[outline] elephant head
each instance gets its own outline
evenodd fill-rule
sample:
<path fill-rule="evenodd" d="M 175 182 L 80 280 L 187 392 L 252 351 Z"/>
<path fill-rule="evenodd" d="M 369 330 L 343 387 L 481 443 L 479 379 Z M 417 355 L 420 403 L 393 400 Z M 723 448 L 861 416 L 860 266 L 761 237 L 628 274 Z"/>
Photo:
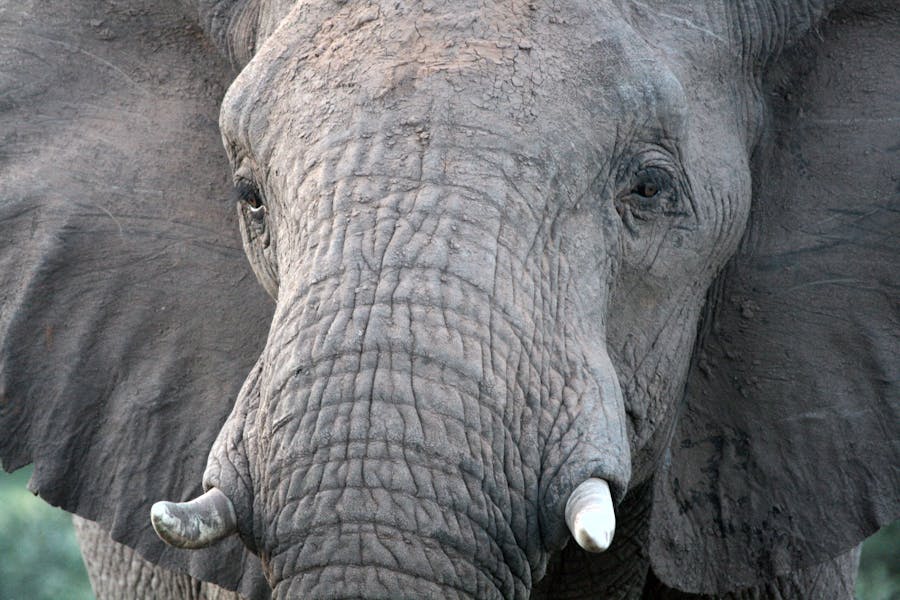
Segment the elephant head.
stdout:
<path fill-rule="evenodd" d="M 886 153 L 896 141 L 878 123 L 896 108 L 897 82 L 866 70 L 871 58 L 845 39 L 889 39 L 889 18 L 864 20 L 850 8 L 825 21 L 830 6 L 646 2 L 199 2 L 192 6 L 3 6 L 4 21 L 18 24 L 4 62 L 12 100 L 0 118 L 8 126 L 0 214 L 10 233 L 0 247 L 4 267 L 0 396 L 3 467 L 36 463 L 32 488 L 50 502 L 99 522 L 148 559 L 255 597 L 421 597 L 527 598 L 571 537 L 590 552 L 609 546 L 614 517 L 626 523 L 609 552 L 635 528 L 650 529 L 622 560 L 650 561 L 657 576 L 672 587 L 701 593 L 741 588 L 842 553 L 897 514 L 896 371 L 896 198 L 885 155 L 863 159 L 864 144 Z M 156 540 L 146 516 L 154 499 L 191 499 L 153 507 L 154 525 L 171 548 Z M 852 128 L 835 90 L 855 99 Z M 653 510 L 629 509 L 641 489 Z M 218 200 L 231 174 L 236 201 Z"/>

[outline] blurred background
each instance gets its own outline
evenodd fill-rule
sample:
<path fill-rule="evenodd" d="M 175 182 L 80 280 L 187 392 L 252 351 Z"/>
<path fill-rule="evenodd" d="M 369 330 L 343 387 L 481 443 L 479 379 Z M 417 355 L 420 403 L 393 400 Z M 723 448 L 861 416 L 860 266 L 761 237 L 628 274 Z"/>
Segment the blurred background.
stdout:
<path fill-rule="evenodd" d="M 0 600 L 92 600 L 93 596 L 81 558 L 69 515 L 33 496 L 25 487 L 32 470 L 28 468 L 9 475 L 0 470 Z M 857 600 L 900 600 L 900 520 L 868 539 L 864 546 L 856 594 Z"/>

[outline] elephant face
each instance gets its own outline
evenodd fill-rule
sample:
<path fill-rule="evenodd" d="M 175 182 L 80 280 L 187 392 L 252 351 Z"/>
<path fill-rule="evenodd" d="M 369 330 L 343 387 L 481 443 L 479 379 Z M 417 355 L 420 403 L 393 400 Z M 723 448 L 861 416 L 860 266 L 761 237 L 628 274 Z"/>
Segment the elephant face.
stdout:
<path fill-rule="evenodd" d="M 824 3 L 606 2 L 250 2 L 198 0 L 189 6 L 134 0 L 134 5 L 53 1 L 0 6 L 0 23 L 16 23 L 0 40 L 1 131 L 7 131 L 0 170 L 0 367 L 0 432 L 0 458 L 7 470 L 35 462 L 32 488 L 52 503 L 93 520 L 146 559 L 257 598 L 410 597 L 520 598 L 577 587 L 582 580 L 557 578 L 561 559 L 623 588 L 589 587 L 586 596 L 639 591 L 649 567 L 667 586 L 722 595 L 840 555 L 897 513 L 897 446 L 885 423 L 896 423 L 896 317 L 897 231 L 890 123 L 900 92 L 857 41 L 892 50 L 891 6 L 840 9 L 830 21 Z M 621 525 L 607 563 L 589 563 L 573 542 L 595 551 L 607 541 L 581 535 L 596 525 L 607 534 L 612 510 Z M 155 499 L 197 499 L 152 510 L 174 548 L 159 542 L 146 517 Z M 238 204 L 219 201 L 233 182 Z"/>
<path fill-rule="evenodd" d="M 235 174 L 245 249 L 260 280 L 278 302 L 266 347 L 212 456 L 204 481 L 233 498 L 243 533 L 264 561 L 277 596 L 315 597 L 341 570 L 346 591 L 362 595 L 372 573 L 401 573 L 393 557 L 419 555 L 426 560 L 403 568 L 395 595 L 419 578 L 476 597 L 525 597 L 532 579 L 567 538 L 562 509 L 574 487 L 591 476 L 609 481 L 617 501 L 652 471 L 683 388 L 705 290 L 738 241 L 750 202 L 745 129 L 736 129 L 733 111 L 702 113 L 669 61 L 620 10 L 592 5 L 568 16 L 577 27 L 555 27 L 551 11 L 474 6 L 322 6 L 302 4 L 288 14 L 233 83 L 223 102 L 220 124 Z"/>

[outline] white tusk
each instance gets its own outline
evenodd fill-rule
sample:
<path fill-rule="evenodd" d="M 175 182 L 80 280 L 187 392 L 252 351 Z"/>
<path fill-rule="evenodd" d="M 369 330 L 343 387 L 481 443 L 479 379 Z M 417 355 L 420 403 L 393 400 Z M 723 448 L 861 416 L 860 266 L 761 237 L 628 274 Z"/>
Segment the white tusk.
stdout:
<path fill-rule="evenodd" d="M 212 488 L 196 499 L 184 503 L 158 502 L 151 507 L 151 520 L 154 530 L 161 539 L 174 547 L 190 549 L 204 548 L 228 536 L 237 531 L 237 522 L 233 505 L 226 495 L 216 488 Z"/>
<path fill-rule="evenodd" d="M 589 552 L 598 553 L 608 549 L 612 541 L 615 530 L 615 515 L 608 483 L 604 479 L 590 478 L 579 485 L 571 494 L 566 504 L 565 513 L 566 522 L 573 536 L 581 548 Z"/>

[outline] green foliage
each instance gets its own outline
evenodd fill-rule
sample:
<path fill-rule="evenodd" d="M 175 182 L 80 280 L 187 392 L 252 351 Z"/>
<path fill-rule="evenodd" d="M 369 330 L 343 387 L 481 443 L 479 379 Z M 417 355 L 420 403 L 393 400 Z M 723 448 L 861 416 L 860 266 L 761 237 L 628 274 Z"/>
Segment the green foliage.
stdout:
<path fill-rule="evenodd" d="M 55 600 L 61 598 L 76 600 L 89 600 L 93 597 L 82 561 L 69 515 L 48 505 L 28 492 L 25 486 L 32 470 L 24 469 L 10 475 L 0 472 L 0 542 L 0 600 Z M 900 521 L 896 521 L 865 542 L 856 591 L 857 600 L 900 600 Z"/>
<path fill-rule="evenodd" d="M 900 599 L 900 521 L 896 521 L 867 540 L 863 547 L 856 589 L 856 596 L 858 600 L 895 600 Z"/>
<path fill-rule="evenodd" d="M 63 598 L 75 600 L 91 600 L 93 596 L 76 540 L 70 516 L 33 496 L 25 487 L 31 472 L 30 467 L 10 475 L 0 471 L 0 563 L 0 600 L 55 600 Z"/>

